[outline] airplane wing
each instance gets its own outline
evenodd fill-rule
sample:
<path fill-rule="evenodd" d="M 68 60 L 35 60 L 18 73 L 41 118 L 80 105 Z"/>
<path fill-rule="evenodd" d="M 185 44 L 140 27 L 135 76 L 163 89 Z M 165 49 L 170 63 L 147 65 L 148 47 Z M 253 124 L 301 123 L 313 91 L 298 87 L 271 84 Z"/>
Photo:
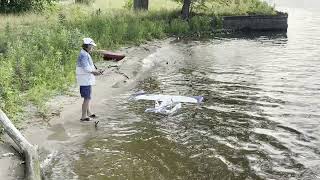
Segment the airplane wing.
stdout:
<path fill-rule="evenodd" d="M 195 96 L 191 97 L 185 96 L 167 95 L 148 94 L 147 94 L 140 94 L 134 97 L 135 100 L 151 100 L 155 101 L 168 102 L 170 101 L 175 102 L 192 103 L 200 103 L 202 102 L 204 98 L 201 96 Z"/>

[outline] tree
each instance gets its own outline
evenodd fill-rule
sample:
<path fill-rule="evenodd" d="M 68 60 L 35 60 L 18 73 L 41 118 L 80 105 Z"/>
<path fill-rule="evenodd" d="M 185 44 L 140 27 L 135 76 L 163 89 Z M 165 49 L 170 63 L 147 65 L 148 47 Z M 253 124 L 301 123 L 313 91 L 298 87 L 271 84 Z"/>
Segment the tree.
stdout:
<path fill-rule="evenodd" d="M 183 0 L 183 4 L 181 14 L 182 12 L 182 18 L 184 19 L 188 19 L 190 15 L 190 12 L 191 0 Z"/>
<path fill-rule="evenodd" d="M 190 16 L 191 11 L 194 9 L 198 10 L 201 9 L 206 9 L 208 8 L 207 5 L 214 2 L 214 3 L 223 4 L 229 4 L 231 0 L 174 0 L 177 2 L 182 4 L 182 8 L 181 13 L 183 19 L 188 19 Z"/>
<path fill-rule="evenodd" d="M 135 10 L 148 10 L 149 0 L 134 0 L 134 5 L 133 3 L 134 9 Z"/>
<path fill-rule="evenodd" d="M 177 2 L 182 4 L 182 8 L 181 13 L 183 19 L 188 19 L 190 16 L 191 8 L 193 5 L 195 3 L 199 1 L 204 2 L 202 1 L 207 1 L 205 0 L 176 0 L 174 1 L 178 1 Z"/>
<path fill-rule="evenodd" d="M 37 146 L 30 144 L 27 140 L 16 128 L 9 119 L 4 112 L 0 109 L 0 125 L 4 128 L 5 132 L 9 135 L 19 148 L 15 149 L 22 155 L 25 161 L 25 179 L 30 180 L 41 180 L 41 171 L 40 162 L 38 154 L 38 150 Z"/>

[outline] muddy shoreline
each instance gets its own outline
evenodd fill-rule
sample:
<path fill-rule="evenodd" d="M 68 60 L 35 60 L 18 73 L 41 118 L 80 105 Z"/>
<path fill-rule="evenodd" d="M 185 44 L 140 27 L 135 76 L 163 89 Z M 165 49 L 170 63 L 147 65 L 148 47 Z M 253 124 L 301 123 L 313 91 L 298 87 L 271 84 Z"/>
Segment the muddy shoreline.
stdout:
<path fill-rule="evenodd" d="M 25 118 L 29 120 L 22 125 L 22 133 L 31 143 L 39 146 L 41 163 L 45 176 L 47 171 L 51 168 L 50 164 L 56 153 L 69 153 L 80 148 L 87 137 L 95 133 L 98 129 L 94 126 L 94 122 L 82 123 L 79 120 L 81 112 L 81 106 L 82 100 L 79 95 L 78 88 L 75 84 L 66 95 L 56 96 L 47 102 L 48 111 L 46 115 L 42 117 L 31 107 L 27 107 L 28 111 Z M 100 105 L 105 101 L 111 98 L 115 95 L 123 93 L 127 91 L 135 85 L 144 74 L 140 71 L 143 64 L 143 60 L 165 44 L 169 44 L 174 39 L 165 39 L 167 40 L 149 42 L 136 47 L 123 47 L 117 51 L 127 55 L 123 61 L 118 62 L 104 61 L 97 63 L 98 68 L 106 69 L 104 75 L 97 77 L 97 81 L 96 85 L 93 89 L 93 100 L 92 107 L 94 112 L 98 114 L 103 111 Z M 4 179 L 8 180 L 15 179 L 24 179 L 24 169 L 23 162 L 19 155 L 11 146 L 9 138 L 5 137 L 5 142 L 0 144 L 0 179 Z"/>

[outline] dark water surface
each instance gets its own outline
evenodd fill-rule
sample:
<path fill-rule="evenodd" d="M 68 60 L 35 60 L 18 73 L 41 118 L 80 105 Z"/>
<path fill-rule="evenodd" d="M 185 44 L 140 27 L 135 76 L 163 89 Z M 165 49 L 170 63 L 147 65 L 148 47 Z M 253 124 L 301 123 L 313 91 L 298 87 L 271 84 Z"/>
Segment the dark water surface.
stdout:
<path fill-rule="evenodd" d="M 320 179 L 320 20 L 320 2 L 316 1 L 283 0 L 276 1 L 279 8 L 289 12 L 289 33 L 247 38 L 217 39 L 207 41 L 177 42 L 161 48 L 155 53 L 145 59 L 141 70 L 144 78 L 127 94 L 123 94 L 105 102 L 106 113 L 101 115 L 106 118 L 101 121 L 99 130 L 90 138 L 79 152 L 72 152 L 75 159 L 61 158 L 53 167 L 52 179 L 60 179 L 64 176 L 70 179 L 220 179 Z M 133 102 L 128 100 L 130 94 L 141 89 L 153 93 L 188 95 L 204 95 L 205 101 L 201 106 L 185 105 L 179 113 L 173 116 L 164 116 L 143 112 L 153 103 L 145 102 Z"/>

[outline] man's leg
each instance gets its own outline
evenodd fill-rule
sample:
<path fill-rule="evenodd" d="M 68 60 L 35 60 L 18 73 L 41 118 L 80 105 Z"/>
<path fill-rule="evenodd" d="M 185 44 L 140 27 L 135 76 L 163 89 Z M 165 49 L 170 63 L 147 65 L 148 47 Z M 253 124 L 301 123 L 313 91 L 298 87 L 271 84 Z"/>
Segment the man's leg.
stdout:
<path fill-rule="evenodd" d="M 89 109 L 90 99 L 87 99 L 85 97 L 82 105 L 82 115 L 81 119 L 87 118 L 87 117 L 88 113 L 87 115 Z"/>
<path fill-rule="evenodd" d="M 90 116 L 92 115 L 91 110 L 91 103 L 89 101 L 87 111 L 87 115 Z"/>
<path fill-rule="evenodd" d="M 91 112 L 91 101 L 88 103 L 87 116 L 92 117 L 90 116 L 94 114 Z M 92 87 L 91 85 L 89 90 L 90 92 L 90 98 L 91 100 L 92 92 Z"/>

